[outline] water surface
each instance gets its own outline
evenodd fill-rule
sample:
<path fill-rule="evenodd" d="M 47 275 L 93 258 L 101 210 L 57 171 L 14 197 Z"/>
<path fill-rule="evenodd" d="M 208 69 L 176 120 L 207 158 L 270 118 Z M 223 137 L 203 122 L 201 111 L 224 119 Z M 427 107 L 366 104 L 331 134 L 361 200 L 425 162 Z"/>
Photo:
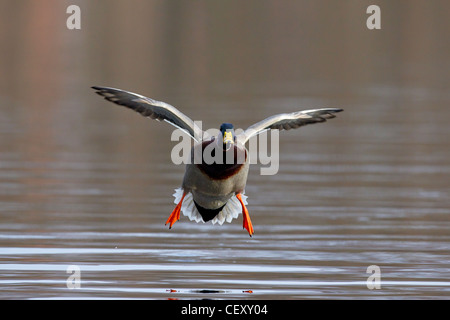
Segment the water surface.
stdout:
<path fill-rule="evenodd" d="M 383 4 L 383 30 L 367 31 L 364 1 L 348 1 L 340 8 L 333 1 L 263 2 L 230 2 L 226 4 L 150 1 L 81 3 L 84 21 L 80 32 L 64 29 L 64 3 L 48 0 L 22 8 L 8 1 L 0 21 L 2 58 L 0 65 L 0 95 L 0 299 L 109 298 L 194 299 L 375 299 L 379 298 L 448 299 L 450 295 L 450 182 L 449 35 L 444 1 Z M 241 129 L 272 114 L 321 107 L 342 107 L 346 110 L 331 121 L 280 134 L 280 169 L 276 176 L 259 176 L 260 165 L 251 166 L 246 192 L 255 233 L 252 239 L 242 227 L 242 218 L 220 226 L 193 223 L 183 216 L 170 231 L 164 224 L 174 207 L 172 194 L 182 181 L 184 167 L 171 164 L 170 153 L 176 142 L 170 141 L 171 126 L 143 118 L 102 100 L 88 88 L 93 85 L 106 85 L 124 88 L 174 104 L 195 120 L 204 120 L 204 130 L 230 121 Z M 381 289 L 368 290 L 366 269 L 373 264 L 381 268 Z M 67 288 L 68 266 L 79 266 L 82 286 L 78 289 Z"/>

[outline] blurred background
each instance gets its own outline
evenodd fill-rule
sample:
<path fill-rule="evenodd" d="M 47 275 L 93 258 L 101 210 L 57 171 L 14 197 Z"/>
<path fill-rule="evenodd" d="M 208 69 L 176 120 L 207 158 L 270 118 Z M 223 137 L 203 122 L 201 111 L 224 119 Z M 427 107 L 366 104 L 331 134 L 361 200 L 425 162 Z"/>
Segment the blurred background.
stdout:
<path fill-rule="evenodd" d="M 158 297 L 174 296 L 165 290 L 175 287 L 179 297 L 193 297 L 206 288 L 214 288 L 220 296 L 248 298 L 243 289 L 252 289 L 255 298 L 357 297 L 448 297 L 450 284 L 441 280 L 448 276 L 449 260 L 450 168 L 450 109 L 450 25 L 448 1 L 396 0 L 294 1 L 120 0 L 72 1 L 50 0 L 0 0 L 0 268 L 6 277 L 0 281 L 1 297 L 107 296 Z M 217 127 L 226 121 L 242 129 L 272 114 L 321 107 L 340 107 L 346 110 L 329 122 L 281 133 L 279 175 L 260 177 L 258 164 L 251 169 L 247 190 L 250 211 L 256 234 L 252 242 L 240 227 L 241 220 L 222 227 L 191 223 L 184 218 L 169 232 L 163 225 L 173 208 L 172 190 L 179 186 L 185 168 L 171 164 L 170 151 L 176 143 L 169 140 L 173 127 L 149 120 L 99 98 L 90 87 L 94 85 L 117 87 L 170 103 L 195 120 L 203 120 L 204 129 Z M 65 291 L 65 264 L 78 264 L 90 269 L 91 278 L 83 291 Z M 374 292 L 365 287 L 365 267 L 377 263 L 386 276 L 385 290 Z M 368 30 L 366 8 L 373 3 L 381 7 L 381 30 Z M 81 30 L 68 30 L 66 7 L 74 4 L 81 8 Z M 169 265 L 178 272 L 189 262 L 195 265 L 184 275 L 161 272 Z M 341 280 L 333 284 L 301 282 L 305 280 Z M 272 269 L 251 267 L 271 264 Z M 227 268 L 236 263 L 243 268 Z"/>

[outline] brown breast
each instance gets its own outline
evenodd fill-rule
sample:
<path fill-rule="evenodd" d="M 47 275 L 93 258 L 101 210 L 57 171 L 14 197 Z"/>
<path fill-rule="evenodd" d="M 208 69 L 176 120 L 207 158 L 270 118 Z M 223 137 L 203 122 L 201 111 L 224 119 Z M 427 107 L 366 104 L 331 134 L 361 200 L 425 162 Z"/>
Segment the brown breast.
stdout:
<path fill-rule="evenodd" d="M 213 179 L 218 180 L 226 179 L 238 173 L 244 165 L 247 160 L 247 152 L 245 149 L 241 149 L 234 145 L 230 150 L 226 151 L 219 148 L 212 148 L 210 155 L 212 158 L 217 160 L 221 158 L 223 161 L 216 161 L 210 164 L 209 164 L 204 161 L 207 155 L 204 152 L 206 147 L 210 144 L 214 142 L 214 139 L 209 141 L 202 141 L 202 148 L 202 163 L 196 165 L 200 170 Z M 243 159 L 240 159 L 242 163 L 239 163 L 238 158 L 238 154 L 243 153 L 241 152 L 245 152 Z M 217 158 L 215 152 L 220 152 L 221 154 Z"/>

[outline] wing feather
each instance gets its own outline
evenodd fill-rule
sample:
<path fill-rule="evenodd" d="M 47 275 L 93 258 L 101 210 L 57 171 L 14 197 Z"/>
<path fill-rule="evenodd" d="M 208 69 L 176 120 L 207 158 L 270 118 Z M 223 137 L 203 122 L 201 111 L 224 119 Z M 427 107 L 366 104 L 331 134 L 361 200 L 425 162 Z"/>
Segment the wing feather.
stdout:
<path fill-rule="evenodd" d="M 195 141 L 201 141 L 203 133 L 202 131 L 191 119 L 176 108 L 169 104 L 164 102 L 155 100 L 138 94 L 114 88 L 95 86 L 93 88 L 99 95 L 104 97 L 106 100 L 133 110 L 139 113 L 143 116 L 160 121 L 164 121 L 188 133 Z"/>
<path fill-rule="evenodd" d="M 264 131 L 272 129 L 284 130 L 295 129 L 308 124 L 324 122 L 329 119 L 336 118 L 335 113 L 343 111 L 343 109 L 337 108 L 323 108 L 319 109 L 315 109 L 274 115 L 252 125 L 236 138 L 243 144 L 252 137 Z"/>

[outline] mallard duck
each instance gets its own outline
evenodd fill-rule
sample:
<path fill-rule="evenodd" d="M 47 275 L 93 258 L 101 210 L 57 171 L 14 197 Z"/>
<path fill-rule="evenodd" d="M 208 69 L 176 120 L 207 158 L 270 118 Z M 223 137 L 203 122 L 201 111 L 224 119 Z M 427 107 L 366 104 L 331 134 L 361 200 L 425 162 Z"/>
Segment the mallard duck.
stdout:
<path fill-rule="evenodd" d="M 266 130 L 274 129 L 285 130 L 297 128 L 308 124 L 319 123 L 335 117 L 335 113 L 343 110 L 338 108 L 326 108 L 309 110 L 273 115 L 251 126 L 240 134 L 235 134 L 233 124 L 223 123 L 220 128 L 220 132 L 217 137 L 205 137 L 204 132 L 189 118 L 172 105 L 130 92 L 114 88 L 94 86 L 96 93 L 113 103 L 129 108 L 139 113 L 143 116 L 166 122 L 186 132 L 195 142 L 191 152 L 191 161 L 187 163 L 184 178 L 180 188 L 176 189 L 174 194 L 176 206 L 166 222 L 171 229 L 173 224 L 180 219 L 181 212 L 192 221 L 219 223 L 230 222 L 243 213 L 243 226 L 248 232 L 251 237 L 255 232 L 247 208 L 247 197 L 244 193 L 249 167 L 249 158 L 245 143 L 252 137 Z M 230 161 L 219 161 L 207 163 L 206 161 L 194 161 L 197 153 L 203 152 L 208 148 L 216 152 L 219 157 L 221 152 L 223 159 L 233 159 Z"/>

